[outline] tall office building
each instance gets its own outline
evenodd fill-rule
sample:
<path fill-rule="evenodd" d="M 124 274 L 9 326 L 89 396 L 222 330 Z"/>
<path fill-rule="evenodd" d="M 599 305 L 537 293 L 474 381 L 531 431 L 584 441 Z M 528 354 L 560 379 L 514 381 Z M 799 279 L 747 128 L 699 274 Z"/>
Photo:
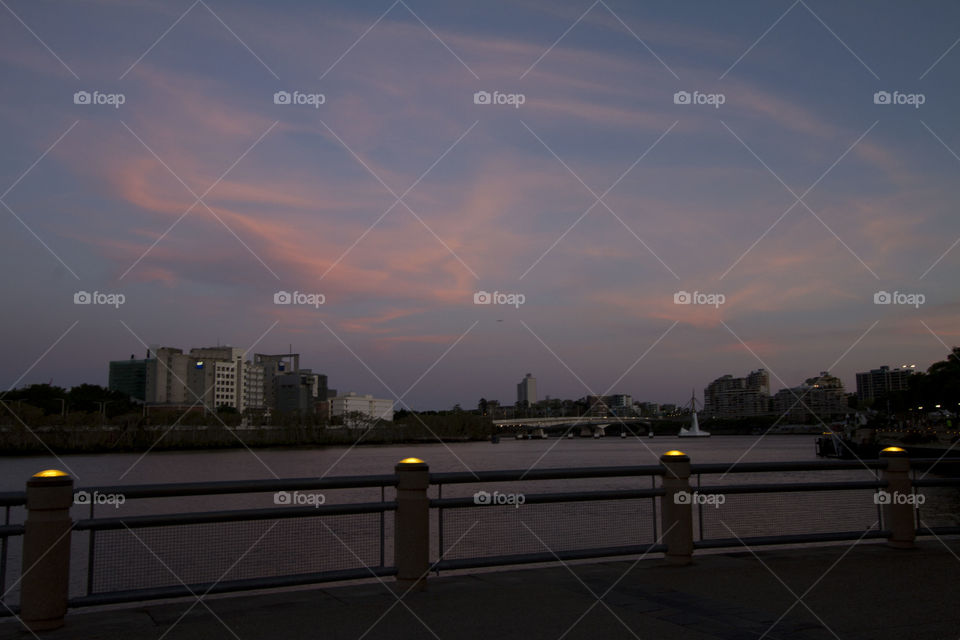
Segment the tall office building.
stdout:
<path fill-rule="evenodd" d="M 915 370 L 915 365 L 904 365 L 893 369 L 887 366 L 856 374 L 857 398 L 861 404 L 871 402 L 874 408 L 882 409 L 886 408 L 886 402 L 892 393 L 908 390 L 909 377 Z"/>
<path fill-rule="evenodd" d="M 714 380 L 704 389 L 704 415 L 711 417 L 746 417 L 762 415 L 769 412 L 769 373 L 762 368 L 749 373 L 746 377 L 736 378 L 728 374 Z"/>
<path fill-rule="evenodd" d="M 112 391 L 118 391 L 136 400 L 145 401 L 146 395 L 147 359 L 136 359 L 132 354 L 129 360 L 109 361 L 108 388 Z"/>
<path fill-rule="evenodd" d="M 537 398 L 536 379 L 528 372 L 521 382 L 517 386 L 517 401 L 520 406 L 528 407 L 537 402 Z"/>
<path fill-rule="evenodd" d="M 155 346 L 150 348 L 146 370 L 146 386 L 145 401 L 149 404 L 163 404 L 182 405 L 190 399 L 194 400 L 187 391 L 188 368 L 191 357 L 183 353 L 181 349 Z"/>
<path fill-rule="evenodd" d="M 299 354 L 289 353 L 287 354 L 254 354 L 253 364 L 261 367 L 263 371 L 263 405 L 271 409 L 277 409 L 275 392 L 276 388 L 275 378 L 279 376 L 300 371 Z"/>
<path fill-rule="evenodd" d="M 774 411 L 788 422 L 810 422 L 825 421 L 842 416 L 850 411 L 847 404 L 845 390 L 841 380 L 825 371 L 818 376 L 806 379 L 801 386 L 780 390 L 773 397 L 771 403 Z"/>

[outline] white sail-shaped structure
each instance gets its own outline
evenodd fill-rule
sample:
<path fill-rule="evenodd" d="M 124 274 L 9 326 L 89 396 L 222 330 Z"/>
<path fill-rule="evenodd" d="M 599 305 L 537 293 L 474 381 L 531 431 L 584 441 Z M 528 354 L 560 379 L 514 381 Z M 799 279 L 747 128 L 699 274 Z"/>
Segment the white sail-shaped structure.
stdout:
<path fill-rule="evenodd" d="M 700 430 L 697 417 L 695 392 L 692 393 L 690 408 L 691 406 L 691 423 L 689 428 L 681 428 L 680 432 L 677 436 L 681 437 L 708 437 L 712 434 L 708 432 Z"/>

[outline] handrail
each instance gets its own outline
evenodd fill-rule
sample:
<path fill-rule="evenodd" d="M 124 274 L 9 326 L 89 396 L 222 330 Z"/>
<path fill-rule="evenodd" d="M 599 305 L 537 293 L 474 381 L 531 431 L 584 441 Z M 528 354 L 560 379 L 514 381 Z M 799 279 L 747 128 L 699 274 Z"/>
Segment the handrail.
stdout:
<path fill-rule="evenodd" d="M 12 491 L 10 492 L 0 492 L 0 506 L 21 506 L 26 504 L 26 493 L 23 491 Z"/>
<path fill-rule="evenodd" d="M 576 502 L 606 500 L 617 500 L 651 498 L 663 496 L 667 493 L 661 488 L 659 489 L 625 490 L 612 490 L 581 492 L 565 492 L 534 494 L 524 494 L 524 504 L 539 504 L 563 502 Z M 496 505 L 478 504 L 473 497 L 431 499 L 429 503 L 431 508 L 467 508 L 471 507 L 484 508 L 495 506 L 511 506 L 509 505 Z"/>
<path fill-rule="evenodd" d="M 227 522 L 236 521 L 267 520 L 303 517 L 376 513 L 396 510 L 396 502 L 373 502 L 336 505 L 325 505 L 314 507 L 286 507 L 179 513 L 168 514 L 85 519 L 74 522 L 74 530 L 103 530 Z"/>
<path fill-rule="evenodd" d="M 664 474 L 664 469 L 660 464 L 640 466 L 617 466 L 569 468 L 527 469 L 502 470 L 467 472 L 439 472 L 430 474 L 430 484 L 443 484 L 537 480 L 590 478 L 613 477 L 644 476 L 660 475 Z"/>
<path fill-rule="evenodd" d="M 188 496 L 193 495 L 211 495 L 318 489 L 362 488 L 394 486 L 396 482 L 396 476 L 391 474 L 367 476 L 347 476 L 229 481 L 193 482 L 183 483 L 80 487 L 75 491 L 122 493 L 126 499 Z"/>

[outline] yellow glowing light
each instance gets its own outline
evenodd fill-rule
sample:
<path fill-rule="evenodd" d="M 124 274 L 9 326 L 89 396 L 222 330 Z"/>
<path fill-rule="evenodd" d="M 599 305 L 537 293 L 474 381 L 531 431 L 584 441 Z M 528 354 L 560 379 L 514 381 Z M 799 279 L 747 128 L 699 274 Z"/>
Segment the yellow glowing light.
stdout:
<path fill-rule="evenodd" d="M 37 473 L 32 476 L 37 478 L 56 477 L 63 477 L 69 475 L 65 472 L 60 470 L 54 469 L 47 469 Z"/>
<path fill-rule="evenodd" d="M 905 452 L 905 449 L 899 447 L 893 446 L 885 448 L 881 451 L 886 452 L 896 453 L 900 452 Z"/>
<path fill-rule="evenodd" d="M 662 455 L 667 456 L 682 456 L 687 455 L 683 452 L 678 450 L 671 450 L 666 452 Z"/>
<path fill-rule="evenodd" d="M 420 459 L 415 457 L 409 457 L 400 461 L 401 464 L 412 464 L 423 463 L 423 460 Z"/>

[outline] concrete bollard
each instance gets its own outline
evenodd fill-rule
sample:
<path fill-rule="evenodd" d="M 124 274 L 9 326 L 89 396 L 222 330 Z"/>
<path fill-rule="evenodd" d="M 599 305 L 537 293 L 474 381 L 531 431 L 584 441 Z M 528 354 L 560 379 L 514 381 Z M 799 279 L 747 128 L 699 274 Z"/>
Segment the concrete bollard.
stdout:
<path fill-rule="evenodd" d="M 682 452 L 673 449 L 662 455 L 660 460 L 665 469 L 662 482 L 666 493 L 661 499 L 661 517 L 663 536 L 663 541 L 668 547 L 665 558 L 669 564 L 684 565 L 692 563 L 693 543 L 692 516 L 692 492 L 689 480 L 690 474 L 690 458 Z"/>
<path fill-rule="evenodd" d="M 913 548 L 916 535 L 914 516 L 914 503 L 910 500 L 902 499 L 898 500 L 898 496 L 905 498 L 912 495 L 912 485 L 909 474 L 910 462 L 908 454 L 904 449 L 897 447 L 889 447 L 881 451 L 880 458 L 888 462 L 881 476 L 889 485 L 885 488 L 887 500 L 882 505 L 882 512 L 886 527 L 890 532 L 887 542 L 889 546 L 896 548 Z"/>
<path fill-rule="evenodd" d="M 397 508 L 395 516 L 395 544 L 394 553 L 397 570 L 396 583 L 405 590 L 424 590 L 430 565 L 429 560 L 429 501 L 426 490 L 429 486 L 429 465 L 418 458 L 407 458 L 396 464 L 397 484 Z"/>
<path fill-rule="evenodd" d="M 28 480 L 26 487 L 26 516 L 22 558 L 20 619 L 33 632 L 59 628 L 64 624 L 69 590 L 69 576 L 72 521 L 70 511 L 73 501 L 73 479 L 62 470 L 46 470 L 38 473 Z"/>

